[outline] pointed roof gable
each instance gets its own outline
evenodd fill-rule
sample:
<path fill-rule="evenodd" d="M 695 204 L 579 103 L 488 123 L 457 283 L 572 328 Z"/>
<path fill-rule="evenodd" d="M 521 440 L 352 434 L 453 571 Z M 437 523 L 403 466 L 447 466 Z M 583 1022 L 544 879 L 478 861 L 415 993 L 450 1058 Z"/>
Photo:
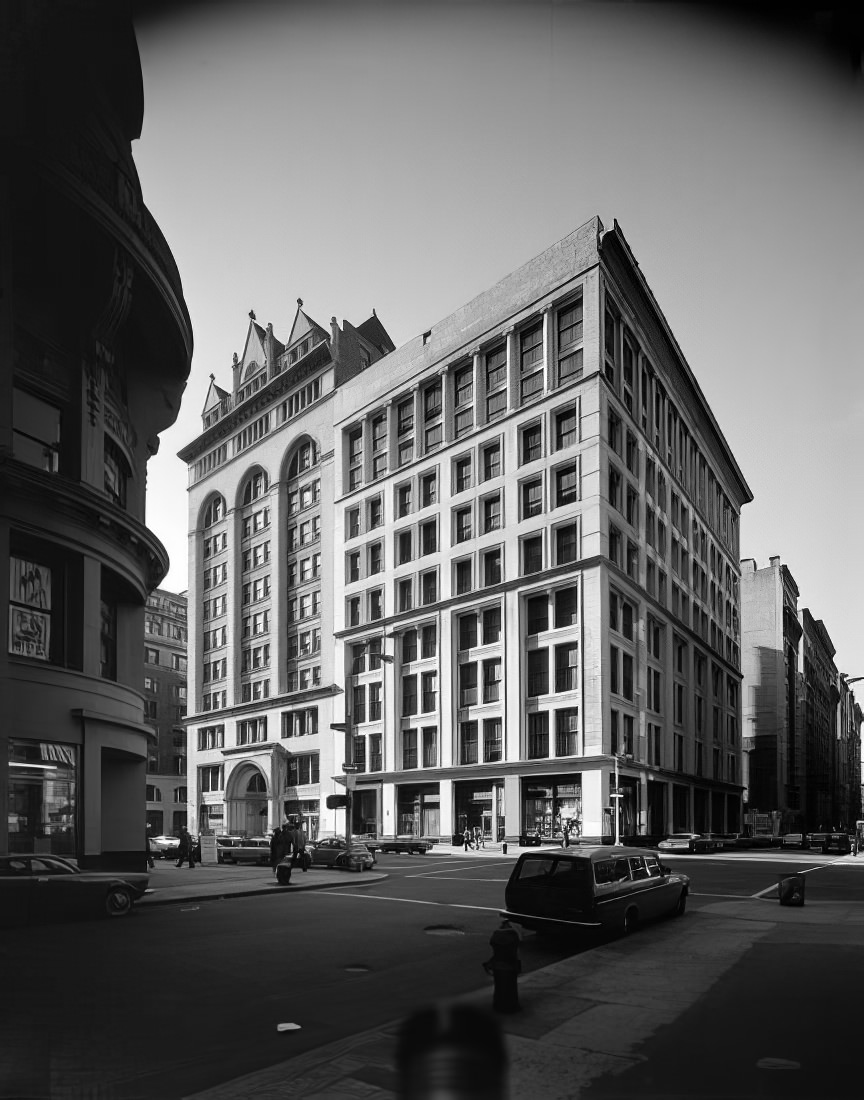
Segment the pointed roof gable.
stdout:
<path fill-rule="evenodd" d="M 285 347 L 289 349 L 292 345 L 310 335 L 317 337 L 313 342 L 321 340 L 329 340 L 330 334 L 304 312 L 302 308 L 302 299 L 297 299 L 298 306 L 290 335 Z"/>
<path fill-rule="evenodd" d="M 357 326 L 357 332 L 385 354 L 396 349 L 395 345 L 373 309 L 372 315 L 366 320 Z"/>
<path fill-rule="evenodd" d="M 210 383 L 202 412 L 202 415 L 207 413 L 220 406 L 224 400 L 230 397 L 230 394 L 218 386 L 215 381 L 215 377 L 212 373 L 210 376 Z"/>
<path fill-rule="evenodd" d="M 250 320 L 245 346 L 241 360 L 240 382 L 245 381 L 247 377 L 263 369 L 266 363 L 266 332 L 256 321 L 253 316 Z"/>

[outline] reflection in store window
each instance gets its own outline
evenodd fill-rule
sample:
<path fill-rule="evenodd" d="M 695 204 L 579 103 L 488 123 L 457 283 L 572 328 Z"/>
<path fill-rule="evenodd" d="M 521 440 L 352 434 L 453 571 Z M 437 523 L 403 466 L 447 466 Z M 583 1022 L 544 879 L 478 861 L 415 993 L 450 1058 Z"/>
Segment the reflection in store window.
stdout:
<path fill-rule="evenodd" d="M 53 743 L 9 740 L 9 778 L 8 823 L 9 851 L 13 853 L 47 853 L 75 857 L 77 849 L 76 825 L 77 801 L 78 750 L 75 746 Z"/>

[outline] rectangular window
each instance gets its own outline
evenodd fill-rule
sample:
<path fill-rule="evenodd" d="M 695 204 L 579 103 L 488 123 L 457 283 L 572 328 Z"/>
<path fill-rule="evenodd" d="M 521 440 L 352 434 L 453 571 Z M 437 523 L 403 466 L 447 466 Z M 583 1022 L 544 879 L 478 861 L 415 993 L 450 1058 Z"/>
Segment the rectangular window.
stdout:
<path fill-rule="evenodd" d="M 437 541 L 437 519 L 432 519 L 420 525 L 419 529 L 421 554 L 426 555 L 431 554 L 436 552 L 438 548 Z"/>
<path fill-rule="evenodd" d="M 402 677 L 402 710 L 401 712 L 403 716 L 410 716 L 417 713 L 417 676 L 413 674 Z"/>
<path fill-rule="evenodd" d="M 455 586 L 457 594 L 464 594 L 470 592 L 473 586 L 472 563 L 472 559 L 467 558 L 455 563 Z"/>
<path fill-rule="evenodd" d="M 416 769 L 418 765 L 417 756 L 417 732 L 416 728 L 402 730 L 402 763 L 403 769 L 408 770 Z"/>
<path fill-rule="evenodd" d="M 529 651 L 527 663 L 528 679 L 527 693 L 529 698 L 549 694 L 548 649 L 542 648 Z"/>
<path fill-rule="evenodd" d="M 530 597 L 526 600 L 526 613 L 527 635 L 533 635 L 546 631 L 549 627 L 548 600 L 546 593 L 541 595 Z"/>
<path fill-rule="evenodd" d="M 42 399 L 14 386 L 12 406 L 12 452 L 15 459 L 47 472 L 56 473 L 59 469 L 61 418 L 60 410 Z"/>
<path fill-rule="evenodd" d="M 578 591 L 576 586 L 557 590 L 555 594 L 555 627 L 559 628 L 578 624 Z"/>
<path fill-rule="evenodd" d="M 543 323 L 538 323 L 520 333 L 520 394 L 523 401 L 539 393 L 543 387 Z"/>
<path fill-rule="evenodd" d="M 455 518 L 455 539 L 457 543 L 468 541 L 473 537 L 472 512 L 471 506 L 456 510 L 454 514 Z"/>
<path fill-rule="evenodd" d="M 478 724 L 475 720 L 460 723 L 460 741 L 459 762 L 463 765 L 478 763 Z"/>
<path fill-rule="evenodd" d="M 454 488 L 456 493 L 464 491 L 472 487 L 473 481 L 472 460 L 471 456 L 464 456 L 454 461 Z"/>
<path fill-rule="evenodd" d="M 401 518 L 409 515 L 412 509 L 412 483 L 408 482 L 397 487 L 396 492 L 396 505 L 397 517 Z"/>
<path fill-rule="evenodd" d="M 421 508 L 429 507 L 437 503 L 438 498 L 437 485 L 437 474 L 434 472 L 424 475 L 420 479 L 420 488 Z"/>
<path fill-rule="evenodd" d="M 521 506 L 523 519 L 532 517 L 541 514 L 543 510 L 542 479 L 540 477 L 521 483 Z"/>
<path fill-rule="evenodd" d="M 579 686 L 578 677 L 578 647 L 575 642 L 555 647 L 555 692 L 564 692 L 576 690 Z"/>
<path fill-rule="evenodd" d="M 490 421 L 504 414 L 507 406 L 507 366 L 506 343 L 487 353 L 485 366 L 486 398 L 486 420 Z"/>
<path fill-rule="evenodd" d="M 453 377 L 454 387 L 455 433 L 457 438 L 468 433 L 473 426 L 473 365 L 468 365 L 455 372 Z"/>
<path fill-rule="evenodd" d="M 483 662 L 483 703 L 497 702 L 500 698 L 501 668 L 501 659 L 491 659 Z"/>
<path fill-rule="evenodd" d="M 502 760 L 502 723 L 500 718 L 483 720 L 484 743 L 483 756 L 484 762 L 496 762 Z"/>
<path fill-rule="evenodd" d="M 437 652 L 437 632 L 435 624 L 426 625 L 421 628 L 421 655 L 424 659 L 436 657 Z"/>
<path fill-rule="evenodd" d="M 459 650 L 467 650 L 476 647 L 477 643 L 477 614 L 473 612 L 459 616 L 458 622 L 459 638 Z"/>
<path fill-rule="evenodd" d="M 538 713 L 529 713 L 527 729 L 527 758 L 532 759 L 543 759 L 549 757 L 548 712 L 540 712 Z"/>
<path fill-rule="evenodd" d="M 556 738 L 556 756 L 569 756 L 578 754 L 578 708 L 561 708 L 555 712 Z"/>
<path fill-rule="evenodd" d="M 502 525 L 502 513 L 501 496 L 500 493 L 493 496 L 485 498 L 482 503 L 483 511 L 483 525 L 484 533 L 500 529 Z"/>
<path fill-rule="evenodd" d="M 483 558 L 483 570 L 484 586 L 487 587 L 496 585 L 502 583 L 502 551 L 499 547 L 485 552 Z"/>
<path fill-rule="evenodd" d="M 438 579 L 437 570 L 431 570 L 420 575 L 420 588 L 421 602 L 424 607 L 436 603 L 438 596 Z"/>
<path fill-rule="evenodd" d="M 500 443 L 495 442 L 486 445 L 482 450 L 482 456 L 483 474 L 484 480 L 490 480 L 501 475 L 501 448 Z"/>
<path fill-rule="evenodd" d="M 522 575 L 530 575 L 541 571 L 543 567 L 543 545 L 542 534 L 526 538 L 521 541 L 522 561 Z"/>
<path fill-rule="evenodd" d="M 576 409 L 566 409 L 557 413 L 555 417 L 555 436 L 556 450 L 561 450 L 576 444 L 578 440 L 578 425 Z"/>
<path fill-rule="evenodd" d="M 402 645 L 402 664 L 410 664 L 417 660 L 417 633 L 416 629 L 408 629 L 403 634 L 401 639 Z"/>
<path fill-rule="evenodd" d="M 437 672 L 431 671 L 422 673 L 421 678 L 421 704 L 423 713 L 435 712 L 437 705 Z"/>
<path fill-rule="evenodd" d="M 555 473 L 556 507 L 560 507 L 578 502 L 579 496 L 578 466 L 575 462 L 567 466 L 558 468 Z"/>
<path fill-rule="evenodd" d="M 555 529 L 556 556 L 556 565 L 575 563 L 578 559 L 578 529 L 577 524 L 573 523 Z"/>
<path fill-rule="evenodd" d="M 540 423 L 535 423 L 522 429 L 520 435 L 520 457 L 522 464 L 530 463 L 542 457 L 542 427 Z"/>
<path fill-rule="evenodd" d="M 478 701 L 477 666 L 475 662 L 459 665 L 459 707 L 466 707 L 476 705 Z"/>
<path fill-rule="evenodd" d="M 422 727 L 422 767 L 435 767 L 438 763 L 438 734 L 437 727 Z"/>
<path fill-rule="evenodd" d="M 500 640 L 501 630 L 501 607 L 496 605 L 490 608 L 486 608 L 482 613 L 483 645 L 494 644 Z"/>
<path fill-rule="evenodd" d="M 557 315 L 558 349 L 558 380 L 559 384 L 582 377 L 582 349 L 575 346 L 583 340 L 583 304 L 581 299 L 559 311 Z"/>

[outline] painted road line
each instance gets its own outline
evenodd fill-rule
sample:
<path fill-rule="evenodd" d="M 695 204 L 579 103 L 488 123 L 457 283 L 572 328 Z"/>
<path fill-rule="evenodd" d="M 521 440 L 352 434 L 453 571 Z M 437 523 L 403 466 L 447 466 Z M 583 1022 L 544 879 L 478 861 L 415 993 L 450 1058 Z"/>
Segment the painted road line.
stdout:
<path fill-rule="evenodd" d="M 375 900 L 447 908 L 467 909 L 499 913 L 501 906 L 488 907 L 414 899 L 404 898 L 396 898 L 377 895 L 361 894 L 349 894 L 341 890 L 337 891 L 326 891 L 325 896 L 336 896 Z"/>

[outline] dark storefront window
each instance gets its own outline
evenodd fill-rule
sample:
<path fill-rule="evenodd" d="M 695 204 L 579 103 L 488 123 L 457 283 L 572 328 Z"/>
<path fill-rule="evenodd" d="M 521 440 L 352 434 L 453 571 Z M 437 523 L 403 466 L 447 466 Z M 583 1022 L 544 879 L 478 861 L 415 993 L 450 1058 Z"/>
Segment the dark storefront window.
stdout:
<path fill-rule="evenodd" d="M 19 853 L 47 853 L 75 857 L 77 850 L 77 808 L 78 750 L 75 746 L 42 742 L 9 740 L 9 806 L 8 811 L 9 851 Z"/>
<path fill-rule="evenodd" d="M 580 836 L 582 827 L 582 797 L 581 774 L 548 778 L 541 782 L 524 782 L 523 787 L 523 817 L 525 833 L 536 833 L 547 840 L 562 836 L 565 827 L 573 838 Z"/>

